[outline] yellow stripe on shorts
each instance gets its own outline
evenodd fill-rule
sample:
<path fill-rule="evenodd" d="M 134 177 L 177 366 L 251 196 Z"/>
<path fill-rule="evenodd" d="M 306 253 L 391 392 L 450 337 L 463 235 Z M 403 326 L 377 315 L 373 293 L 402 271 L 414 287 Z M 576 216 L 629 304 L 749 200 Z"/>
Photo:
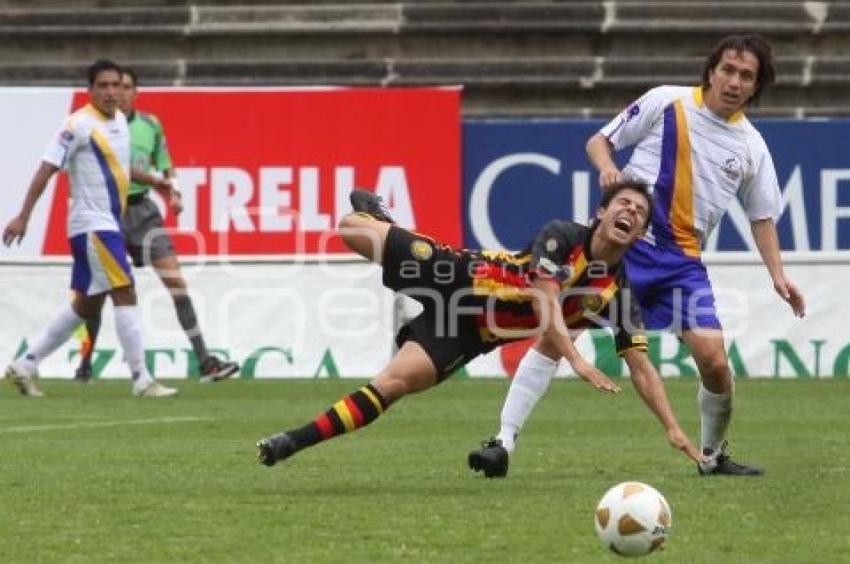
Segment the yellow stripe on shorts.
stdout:
<path fill-rule="evenodd" d="M 110 288 L 120 288 L 130 285 L 130 280 L 127 274 L 96 233 L 91 233 L 90 238 L 94 247 L 102 268 L 106 275 Z"/>

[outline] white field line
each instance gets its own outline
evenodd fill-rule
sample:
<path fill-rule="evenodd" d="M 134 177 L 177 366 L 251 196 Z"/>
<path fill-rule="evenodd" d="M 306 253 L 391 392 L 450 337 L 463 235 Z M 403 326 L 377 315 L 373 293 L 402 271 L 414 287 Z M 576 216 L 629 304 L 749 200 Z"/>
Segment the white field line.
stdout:
<path fill-rule="evenodd" d="M 182 416 L 180 417 L 165 417 L 135 420 L 122 420 L 80 423 L 36 425 L 0 428 L 0 434 L 26 433 L 47 431 L 92 428 L 98 428 L 115 427 L 129 425 L 150 425 L 207 421 L 213 419 L 210 417 L 204 417 Z"/>

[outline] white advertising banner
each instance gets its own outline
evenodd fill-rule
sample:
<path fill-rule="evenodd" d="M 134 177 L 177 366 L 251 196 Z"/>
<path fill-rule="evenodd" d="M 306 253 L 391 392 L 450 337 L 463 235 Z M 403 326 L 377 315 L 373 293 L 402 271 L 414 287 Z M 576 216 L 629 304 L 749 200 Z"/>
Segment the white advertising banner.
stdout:
<path fill-rule="evenodd" d="M 208 347 L 243 364 L 243 378 L 335 377 L 367 377 L 375 374 L 391 358 L 397 315 L 393 294 L 381 286 L 380 268 L 360 261 L 338 261 L 327 263 L 274 263 L 210 264 L 183 266 Z M 721 319 L 724 323 L 731 366 L 738 377 L 846 377 L 850 371 L 850 303 L 840 299 L 850 279 L 850 265 L 846 262 L 787 265 L 787 273 L 804 291 L 809 307 L 806 319 L 796 319 L 774 292 L 764 267 L 756 264 L 725 264 L 710 266 Z M 26 338 L 31 339 L 69 299 L 70 264 L 6 264 L 0 265 L 0 312 L 0 359 L 4 364 L 25 348 Z M 196 372 L 187 338 L 178 324 L 170 298 L 149 268 L 135 271 L 148 362 L 157 377 L 185 377 Z M 650 355 L 665 376 L 695 376 L 696 368 L 684 347 L 673 335 L 663 334 L 650 338 Z M 103 378 L 124 378 L 128 375 L 115 334 L 111 307 L 107 307 L 94 358 L 96 372 Z M 604 333 L 582 336 L 577 344 L 585 356 L 610 373 L 626 373 L 613 354 L 612 337 Z M 460 375 L 479 376 L 506 376 L 522 353 L 521 346 L 510 354 L 499 350 L 473 361 Z M 74 337 L 44 361 L 40 369 L 42 376 L 70 378 L 77 363 L 79 341 Z M 401 310 L 412 312 L 416 308 L 406 304 Z M 570 374 L 563 362 L 560 374 Z"/>
<path fill-rule="evenodd" d="M 4 155 L 3 163 L 4 189 L 4 203 L 2 216 L 3 226 L 19 209 L 33 174 L 41 162 L 49 143 L 58 132 L 71 106 L 74 90 L 69 88 L 5 88 L 0 88 L 0 119 L 7 134 L 0 136 L 0 154 Z M 28 226 L 27 235 L 20 245 L 0 249 L 0 257 L 31 257 L 41 255 L 44 247 L 51 204 L 51 197 L 42 197 L 35 208 Z M 57 176 L 53 176 L 45 192 L 51 195 L 57 180 Z"/>

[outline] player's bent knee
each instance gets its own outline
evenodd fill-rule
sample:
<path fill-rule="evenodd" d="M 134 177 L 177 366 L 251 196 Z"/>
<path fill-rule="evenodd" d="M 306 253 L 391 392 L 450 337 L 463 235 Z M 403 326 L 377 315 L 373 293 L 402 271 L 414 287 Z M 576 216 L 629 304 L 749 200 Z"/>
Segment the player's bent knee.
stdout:
<path fill-rule="evenodd" d="M 361 215 L 356 213 L 349 213 L 343 217 L 340 221 L 339 226 L 340 229 L 349 229 L 353 230 L 359 227 L 366 225 L 369 220 L 365 218 Z"/>
<path fill-rule="evenodd" d="M 162 280 L 173 298 L 187 294 L 188 287 L 185 280 L 182 276 L 178 275 L 173 277 L 163 278 Z"/>
<path fill-rule="evenodd" d="M 706 388 L 715 393 L 729 393 L 732 389 L 732 374 L 727 362 L 723 359 L 713 359 L 702 366 L 701 376 Z"/>
<path fill-rule="evenodd" d="M 426 390 L 436 384 L 436 379 L 433 375 L 422 372 L 400 371 L 384 371 L 379 376 L 374 379 L 372 383 L 379 391 L 387 402 L 391 403 L 399 399 L 404 396 Z"/>
<path fill-rule="evenodd" d="M 99 295 L 101 296 L 79 297 L 75 298 L 72 304 L 72 308 L 77 315 L 85 320 L 90 320 L 98 317 L 102 308 L 105 295 Z"/>

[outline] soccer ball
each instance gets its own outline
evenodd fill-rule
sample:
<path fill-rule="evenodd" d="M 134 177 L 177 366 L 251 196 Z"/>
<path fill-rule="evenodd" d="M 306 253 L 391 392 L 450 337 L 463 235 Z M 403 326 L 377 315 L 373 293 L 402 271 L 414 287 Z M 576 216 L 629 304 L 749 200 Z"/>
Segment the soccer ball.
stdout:
<path fill-rule="evenodd" d="M 672 521 L 670 506 L 660 492 L 650 486 L 639 482 L 623 482 L 611 488 L 604 494 L 597 507 L 595 517 L 595 526 L 597 534 L 604 545 L 613 552 L 621 556 L 630 556 L 634 557 L 646 555 L 658 549 L 668 536 Z"/>

